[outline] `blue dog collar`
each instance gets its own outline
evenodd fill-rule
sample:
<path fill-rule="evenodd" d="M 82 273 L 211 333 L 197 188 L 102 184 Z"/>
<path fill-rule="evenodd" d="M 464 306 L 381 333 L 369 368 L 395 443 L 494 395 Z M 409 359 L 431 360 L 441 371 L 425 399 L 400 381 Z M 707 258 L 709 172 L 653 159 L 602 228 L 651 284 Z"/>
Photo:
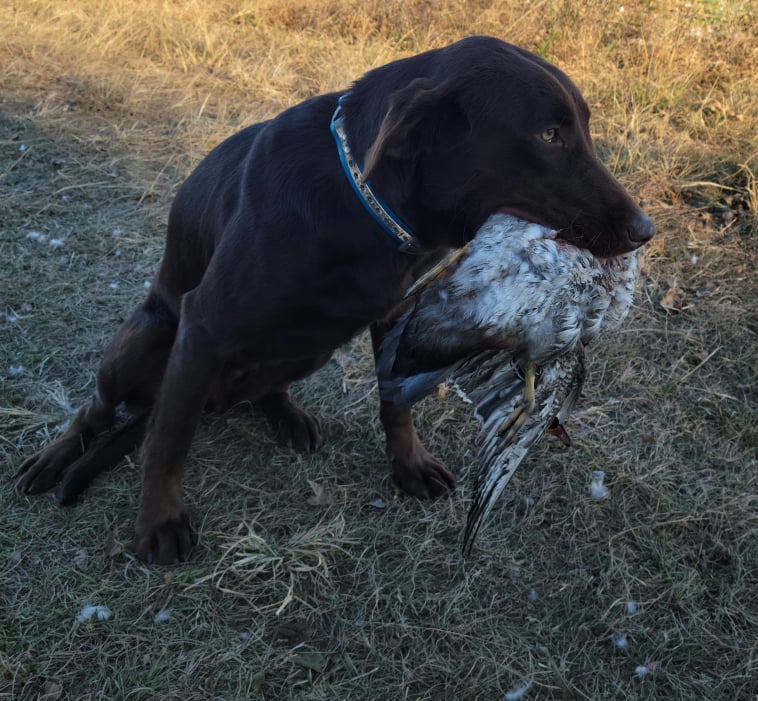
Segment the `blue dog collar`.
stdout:
<path fill-rule="evenodd" d="M 362 169 L 353 156 L 349 145 L 345 129 L 342 108 L 343 95 L 339 100 L 338 105 L 331 120 L 330 129 L 337 144 L 340 160 L 343 168 L 353 189 L 363 205 L 376 221 L 397 243 L 401 252 L 412 254 L 418 254 L 422 252 L 421 247 L 406 225 L 387 206 L 373 191 L 369 183 L 364 181 Z"/>

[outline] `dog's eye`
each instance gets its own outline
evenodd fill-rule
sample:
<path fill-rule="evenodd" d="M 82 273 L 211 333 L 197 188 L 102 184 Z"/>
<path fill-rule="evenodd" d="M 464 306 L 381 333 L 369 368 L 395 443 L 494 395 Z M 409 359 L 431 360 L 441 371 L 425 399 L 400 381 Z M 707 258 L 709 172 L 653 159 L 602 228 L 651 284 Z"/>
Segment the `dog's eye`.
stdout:
<path fill-rule="evenodd" d="M 549 143 L 556 143 L 559 139 L 558 130 L 555 128 L 549 128 L 544 130 L 540 133 L 540 137 L 544 142 Z"/>

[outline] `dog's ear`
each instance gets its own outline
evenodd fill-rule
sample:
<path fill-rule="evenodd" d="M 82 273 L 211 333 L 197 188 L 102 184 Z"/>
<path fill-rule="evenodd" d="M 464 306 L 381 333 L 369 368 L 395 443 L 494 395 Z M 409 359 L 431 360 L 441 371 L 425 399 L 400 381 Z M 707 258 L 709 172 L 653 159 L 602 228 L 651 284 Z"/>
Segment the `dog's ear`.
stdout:
<path fill-rule="evenodd" d="M 450 80 L 440 83 L 424 78 L 418 78 L 405 87 L 393 93 L 390 97 L 388 111 L 384 117 L 374 141 L 366 153 L 362 181 L 367 181 L 384 157 L 411 160 L 421 151 L 439 143 L 448 144 L 456 143 L 470 128 L 469 122 L 457 99 L 459 88 L 456 82 Z"/>

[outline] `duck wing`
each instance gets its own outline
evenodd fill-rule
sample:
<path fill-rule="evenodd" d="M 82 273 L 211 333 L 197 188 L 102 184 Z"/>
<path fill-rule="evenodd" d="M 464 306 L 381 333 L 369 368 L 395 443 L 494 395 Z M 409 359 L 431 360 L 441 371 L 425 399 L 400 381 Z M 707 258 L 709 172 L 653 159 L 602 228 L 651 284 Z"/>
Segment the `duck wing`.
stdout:
<path fill-rule="evenodd" d="M 442 354 L 436 354 L 417 344 L 414 335 L 406 333 L 416 308 L 415 306 L 400 317 L 384 338 L 376 365 L 376 372 L 381 399 L 397 406 L 411 406 L 433 392 L 438 385 L 446 381 L 454 370 L 459 361 Z"/>
<path fill-rule="evenodd" d="M 461 287 L 454 281 L 459 268 L 470 252 L 469 245 L 452 252 L 417 281 L 405 294 L 412 306 L 398 318 L 383 340 L 376 363 L 376 373 L 382 400 L 401 406 L 410 406 L 429 394 L 452 374 L 460 362 L 473 356 L 487 346 L 484 334 L 473 321 L 475 302 L 456 293 Z"/>
<path fill-rule="evenodd" d="M 585 375 L 585 357 L 583 347 L 579 346 L 540 367 L 535 384 L 535 408 L 516 433 L 504 440 L 501 430 L 503 424 L 522 400 L 524 388 L 524 375 L 511 354 L 500 352 L 486 352 L 464 362 L 456 369 L 453 378 L 459 388 L 475 405 L 475 414 L 481 425 L 478 441 L 478 463 L 475 469 L 473 498 L 463 535 L 463 551 L 469 551 L 492 507 L 529 451 L 556 421 L 560 423 L 566 420 L 573 409 L 581 392 Z"/>

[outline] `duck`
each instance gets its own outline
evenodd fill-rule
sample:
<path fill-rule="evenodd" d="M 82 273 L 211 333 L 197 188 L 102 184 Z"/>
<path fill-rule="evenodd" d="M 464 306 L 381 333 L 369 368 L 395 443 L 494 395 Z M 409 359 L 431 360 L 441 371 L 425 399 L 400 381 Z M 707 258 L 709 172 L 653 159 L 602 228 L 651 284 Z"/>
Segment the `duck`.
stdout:
<path fill-rule="evenodd" d="M 462 538 L 463 552 L 469 552 L 491 510 L 531 448 L 548 432 L 570 445 L 564 425 L 578 402 L 586 376 L 586 348 L 600 333 L 620 326 L 631 309 L 638 267 L 637 252 L 602 259 L 560 238 L 560 232 L 509 214 L 496 213 L 487 220 L 468 244 L 451 252 L 406 291 L 403 311 L 385 337 L 377 357 L 376 371 L 381 399 L 398 406 L 411 406 L 449 381 L 464 400 L 472 404 L 481 428 L 477 440 L 477 464 L 473 472 L 473 494 Z"/>

